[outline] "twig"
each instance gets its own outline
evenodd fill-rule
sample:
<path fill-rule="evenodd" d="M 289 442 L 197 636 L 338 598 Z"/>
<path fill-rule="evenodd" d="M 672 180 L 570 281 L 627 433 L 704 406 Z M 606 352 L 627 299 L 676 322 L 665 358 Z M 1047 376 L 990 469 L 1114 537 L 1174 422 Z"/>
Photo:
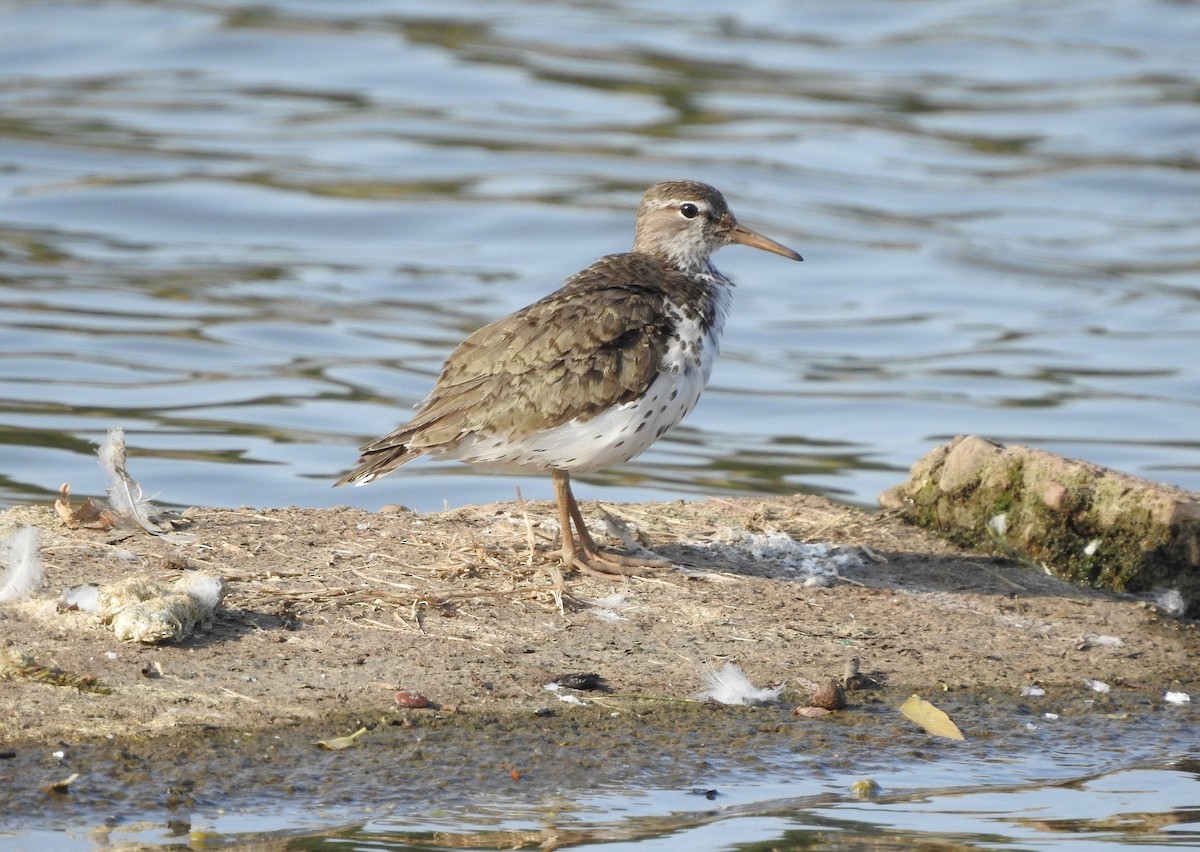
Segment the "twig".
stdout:
<path fill-rule="evenodd" d="M 536 539 L 532 522 L 528 512 L 527 505 L 518 486 L 516 489 L 517 500 L 524 520 L 527 535 L 528 553 L 526 565 L 531 567 L 534 563 L 534 559 Z"/>

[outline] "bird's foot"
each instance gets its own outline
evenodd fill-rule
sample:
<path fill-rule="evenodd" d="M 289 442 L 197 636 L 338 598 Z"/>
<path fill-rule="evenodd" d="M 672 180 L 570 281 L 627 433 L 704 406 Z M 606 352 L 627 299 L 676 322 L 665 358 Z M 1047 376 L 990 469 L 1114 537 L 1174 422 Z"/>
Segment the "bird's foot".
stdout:
<path fill-rule="evenodd" d="M 566 564 L 586 574 L 609 578 L 616 576 L 644 576 L 652 573 L 654 569 L 669 569 L 673 566 L 669 560 L 651 555 L 635 555 L 604 550 L 597 547 L 585 547 L 568 553 L 565 548 L 558 553 Z"/>

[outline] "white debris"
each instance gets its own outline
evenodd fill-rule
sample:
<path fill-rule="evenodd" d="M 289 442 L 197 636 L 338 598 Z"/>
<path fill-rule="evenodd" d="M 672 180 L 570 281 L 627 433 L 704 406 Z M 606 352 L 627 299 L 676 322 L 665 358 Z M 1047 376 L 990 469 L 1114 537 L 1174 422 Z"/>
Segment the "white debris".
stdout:
<path fill-rule="evenodd" d="M 167 641 L 177 641 L 190 634 L 197 625 L 210 620 L 229 589 L 219 576 L 192 573 L 186 574 L 170 586 L 164 586 L 144 577 L 129 577 L 98 590 L 96 611 L 102 623 L 109 624 L 118 639 L 152 644 Z"/>
<path fill-rule="evenodd" d="M 1094 691 L 1101 694 L 1106 694 L 1110 692 L 1110 686 L 1105 682 L 1090 678 L 1085 680 L 1085 684 Z"/>
<path fill-rule="evenodd" d="M 1034 685 L 1027 686 L 1022 689 L 1020 694 L 1025 697 L 1041 697 L 1046 694 L 1044 688 Z"/>
<path fill-rule="evenodd" d="M 612 622 L 627 620 L 625 617 L 610 609 L 589 609 L 588 612 L 591 616 L 601 621 Z"/>
<path fill-rule="evenodd" d="M 1169 691 L 1164 694 L 1164 700 L 1166 703 L 1180 705 L 1191 702 L 1191 698 L 1189 694 L 1184 692 Z"/>
<path fill-rule="evenodd" d="M 783 688 L 783 683 L 771 688 L 758 688 L 753 685 L 739 667 L 731 663 L 727 663 L 719 670 L 709 669 L 703 676 L 708 687 L 694 696 L 698 700 L 713 700 L 723 704 L 760 706 L 777 701 Z"/>
<path fill-rule="evenodd" d="M 1187 609 L 1187 604 L 1181 593 L 1177 590 L 1173 589 L 1156 591 L 1153 598 L 1156 605 L 1165 612 L 1170 615 L 1178 617 L 1183 615 Z"/>
<path fill-rule="evenodd" d="M 175 543 L 182 543 L 193 540 L 191 535 L 174 533 L 175 526 L 167 514 L 158 509 L 144 494 L 141 487 L 128 473 L 124 430 L 120 428 L 111 428 L 98 450 L 99 463 L 109 477 L 107 492 L 112 510 L 124 520 L 137 526 L 147 533 Z"/>
<path fill-rule="evenodd" d="M 627 600 L 628 583 L 626 581 L 625 591 L 617 592 L 602 598 L 591 599 L 576 595 L 576 599 L 588 608 L 588 612 L 594 617 L 608 622 L 627 620 L 619 612 L 636 610 L 638 607 Z"/>
<path fill-rule="evenodd" d="M 543 685 L 544 690 L 554 693 L 559 700 L 569 704 L 584 705 L 590 703 L 584 700 L 571 693 L 564 693 L 561 684 L 552 681 Z"/>
<path fill-rule="evenodd" d="M 95 612 L 98 608 L 98 586 L 90 584 L 84 584 L 68 589 L 64 589 L 58 600 L 59 608 L 63 610 L 76 610 L 86 612 Z"/>
<path fill-rule="evenodd" d="M 1005 536 L 1007 529 L 1007 513 L 1001 513 L 991 517 L 987 523 L 988 527 L 1001 539 Z"/>
<path fill-rule="evenodd" d="M 0 567 L 4 568 L 3 575 L 0 579 L 0 602 L 26 600 L 43 579 L 43 565 L 39 549 L 39 534 L 36 527 L 25 525 L 0 542 Z"/>
<path fill-rule="evenodd" d="M 195 599 L 201 608 L 206 610 L 210 613 L 219 606 L 228 590 L 228 586 L 221 577 L 197 572 L 190 572 L 183 575 L 175 584 L 175 589 Z"/>
<path fill-rule="evenodd" d="M 595 599 L 588 599 L 587 603 L 591 606 L 604 609 L 613 610 L 626 608 L 627 595 L 623 592 L 617 592 L 603 598 Z"/>
<path fill-rule="evenodd" d="M 722 561 L 737 562 L 751 561 L 773 576 L 786 575 L 797 578 L 822 577 L 831 582 L 837 579 L 841 570 L 865 566 L 864 558 L 855 549 L 799 542 L 781 531 L 754 532 L 743 530 L 726 529 L 718 532 L 711 541 L 705 543 L 704 548 Z"/>

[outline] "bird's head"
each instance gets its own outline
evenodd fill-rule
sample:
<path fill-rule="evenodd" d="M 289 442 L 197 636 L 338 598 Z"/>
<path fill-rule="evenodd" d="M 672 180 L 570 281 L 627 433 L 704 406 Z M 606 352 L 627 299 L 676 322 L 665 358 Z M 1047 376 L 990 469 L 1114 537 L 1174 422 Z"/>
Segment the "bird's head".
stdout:
<path fill-rule="evenodd" d="M 776 253 L 794 260 L 803 260 L 798 253 L 738 223 L 721 193 L 712 186 L 695 181 L 675 180 L 657 183 L 650 187 L 644 195 L 637 214 L 633 252 L 654 256 L 686 271 L 708 271 L 710 254 L 726 245 L 737 243 Z"/>

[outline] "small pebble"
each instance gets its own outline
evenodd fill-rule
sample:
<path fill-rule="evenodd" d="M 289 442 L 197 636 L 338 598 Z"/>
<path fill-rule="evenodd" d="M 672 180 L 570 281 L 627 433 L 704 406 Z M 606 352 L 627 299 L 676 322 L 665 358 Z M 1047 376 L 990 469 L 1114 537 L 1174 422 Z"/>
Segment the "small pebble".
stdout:
<path fill-rule="evenodd" d="M 849 789 L 852 795 L 856 798 L 870 798 L 879 794 L 881 790 L 880 784 L 872 779 L 861 779 L 851 784 Z"/>
<path fill-rule="evenodd" d="M 417 692 L 405 691 L 400 691 L 395 694 L 394 700 L 397 705 L 401 707 L 415 709 L 426 708 L 430 706 L 430 702 L 427 697 Z"/>

